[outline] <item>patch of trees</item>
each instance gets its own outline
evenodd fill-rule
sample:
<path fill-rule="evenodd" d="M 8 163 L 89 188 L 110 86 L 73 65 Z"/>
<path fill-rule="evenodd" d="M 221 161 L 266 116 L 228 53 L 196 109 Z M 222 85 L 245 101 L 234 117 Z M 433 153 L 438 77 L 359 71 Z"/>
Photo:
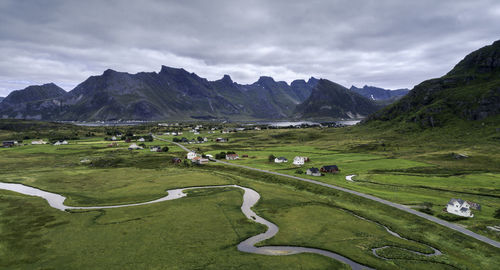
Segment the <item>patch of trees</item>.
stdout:
<path fill-rule="evenodd" d="M 215 159 L 224 159 L 226 158 L 226 154 L 225 152 L 221 152 L 216 154 L 215 155 Z"/>

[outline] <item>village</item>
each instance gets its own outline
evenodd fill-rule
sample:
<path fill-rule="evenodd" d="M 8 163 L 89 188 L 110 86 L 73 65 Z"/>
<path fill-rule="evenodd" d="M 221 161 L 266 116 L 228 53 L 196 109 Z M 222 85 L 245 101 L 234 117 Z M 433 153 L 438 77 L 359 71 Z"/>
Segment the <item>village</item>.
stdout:
<path fill-rule="evenodd" d="M 183 128 L 176 124 L 176 131 L 158 133 L 159 136 L 165 136 L 170 137 L 173 143 L 179 143 L 187 145 L 196 144 L 217 143 L 227 143 L 230 141 L 229 137 L 221 137 L 217 134 L 229 135 L 233 133 L 248 131 L 260 131 L 262 127 L 243 127 L 235 128 L 213 127 L 208 128 L 201 125 L 196 125 L 187 131 L 183 131 Z M 169 152 L 169 146 L 153 145 L 145 145 L 154 141 L 154 136 L 151 134 L 139 136 L 134 134 L 125 135 L 120 132 L 116 132 L 110 137 L 105 137 L 104 140 L 110 142 L 106 147 L 113 148 L 120 148 L 120 143 L 125 143 L 127 149 L 131 151 L 138 151 L 148 148 L 150 152 Z M 245 154 L 240 155 L 232 151 L 223 152 L 212 154 L 197 153 L 196 151 L 189 151 L 184 157 L 174 157 L 170 159 L 171 163 L 177 165 L 205 165 L 218 160 L 225 160 L 231 162 L 237 161 L 242 159 L 255 158 Z M 294 156 L 291 165 L 295 169 L 294 174 L 302 174 L 313 177 L 320 177 L 329 175 L 339 174 L 340 170 L 337 165 L 330 164 L 317 167 L 309 167 L 304 170 L 302 168 L 312 161 L 308 156 Z M 451 198 L 443 209 L 443 212 L 466 218 L 474 218 L 472 210 L 481 211 L 481 206 L 477 203 L 456 198 Z M 2 147 L 6 148 L 13 147 L 33 145 L 42 145 L 65 146 L 71 144 L 66 140 L 49 140 L 37 139 L 32 140 L 28 143 L 22 141 L 10 140 L 6 140 L 2 142 Z M 282 156 L 277 156 L 270 154 L 267 159 L 267 164 L 274 164 L 282 166 L 289 163 L 288 157 Z M 196 138 L 188 139 L 183 133 L 192 134 Z M 84 158 L 80 163 L 91 163 L 90 159 Z M 348 175 L 345 180 L 353 182 L 352 175 Z M 168 127 L 172 127 L 166 124 L 159 124 L 159 126 Z M 200 136 L 205 132 L 208 136 Z"/>

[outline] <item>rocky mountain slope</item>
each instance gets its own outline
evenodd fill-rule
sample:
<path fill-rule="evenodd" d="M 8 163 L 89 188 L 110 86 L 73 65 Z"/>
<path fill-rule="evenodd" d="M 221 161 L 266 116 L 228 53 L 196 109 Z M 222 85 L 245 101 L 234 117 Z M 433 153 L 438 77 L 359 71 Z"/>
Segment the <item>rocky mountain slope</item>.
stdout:
<path fill-rule="evenodd" d="M 295 113 L 297 118 L 359 118 L 364 117 L 376 111 L 380 108 L 375 102 L 340 85 L 327 80 L 321 79 L 313 89 L 310 97 L 301 104 L 297 106 Z"/>
<path fill-rule="evenodd" d="M 410 93 L 395 103 L 378 112 L 370 117 L 369 121 L 379 120 L 384 121 L 399 121 L 414 122 L 423 127 L 430 127 L 443 126 L 455 119 L 470 120 L 480 120 L 500 114 L 500 40 L 499 40 L 468 55 L 461 61 L 448 73 L 442 77 L 425 81 L 416 86 Z"/>
<path fill-rule="evenodd" d="M 29 112 L 33 115 L 32 119 L 42 119 L 41 115 L 36 111 L 44 107 L 57 107 L 57 103 L 51 104 L 52 101 L 68 93 L 53 83 L 48 84 L 34 86 L 30 86 L 22 90 L 17 90 L 12 92 L 0 102 L 0 115 L 3 118 L 24 118 L 25 113 Z"/>

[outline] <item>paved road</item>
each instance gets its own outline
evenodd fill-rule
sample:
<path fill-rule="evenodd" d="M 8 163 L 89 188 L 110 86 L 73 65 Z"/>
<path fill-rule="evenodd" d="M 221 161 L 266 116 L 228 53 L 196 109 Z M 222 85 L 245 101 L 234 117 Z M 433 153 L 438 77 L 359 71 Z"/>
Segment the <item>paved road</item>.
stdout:
<path fill-rule="evenodd" d="M 415 210 L 396 203 L 392 202 L 367 194 L 340 187 L 314 180 L 299 177 L 266 170 L 260 169 L 238 164 L 217 160 L 217 162 L 228 165 L 261 172 L 290 178 L 298 180 L 345 192 L 381 203 L 393 207 L 411 214 L 416 215 L 432 222 L 436 223 L 454 230 L 488 244 L 498 248 L 500 248 L 500 242 L 478 234 L 453 223 L 448 222 L 427 214 Z M 157 139 L 175 144 L 177 145 L 186 151 L 191 151 L 183 145 L 153 136 Z"/>

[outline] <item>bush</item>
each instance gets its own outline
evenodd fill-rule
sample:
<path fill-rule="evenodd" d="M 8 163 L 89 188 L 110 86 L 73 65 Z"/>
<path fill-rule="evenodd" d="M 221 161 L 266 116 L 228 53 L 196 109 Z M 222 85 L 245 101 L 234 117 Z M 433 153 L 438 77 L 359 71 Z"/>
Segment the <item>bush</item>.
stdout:
<path fill-rule="evenodd" d="M 434 211 L 432 209 L 428 208 L 419 208 L 421 209 L 416 209 L 419 211 L 430 215 L 434 215 Z"/>
<path fill-rule="evenodd" d="M 495 218 L 500 219 L 500 208 L 499 208 L 495 211 L 494 216 Z"/>
<path fill-rule="evenodd" d="M 297 174 L 303 174 L 304 173 L 303 170 L 299 169 L 298 169 L 294 172 Z"/>
<path fill-rule="evenodd" d="M 168 152 L 169 150 L 170 149 L 166 146 L 165 145 L 162 149 L 162 152 Z"/>
<path fill-rule="evenodd" d="M 439 214 L 437 217 L 447 221 L 455 221 L 466 220 L 469 218 L 465 217 L 459 216 L 451 214 L 445 213 L 441 213 L 443 214 Z"/>
<path fill-rule="evenodd" d="M 224 159 L 226 158 L 226 154 L 225 152 L 221 152 L 215 155 L 216 160 L 217 159 Z"/>
<path fill-rule="evenodd" d="M 276 157 L 275 156 L 271 154 L 270 156 L 269 154 L 268 161 L 270 162 L 274 162 L 274 161 Z"/>

